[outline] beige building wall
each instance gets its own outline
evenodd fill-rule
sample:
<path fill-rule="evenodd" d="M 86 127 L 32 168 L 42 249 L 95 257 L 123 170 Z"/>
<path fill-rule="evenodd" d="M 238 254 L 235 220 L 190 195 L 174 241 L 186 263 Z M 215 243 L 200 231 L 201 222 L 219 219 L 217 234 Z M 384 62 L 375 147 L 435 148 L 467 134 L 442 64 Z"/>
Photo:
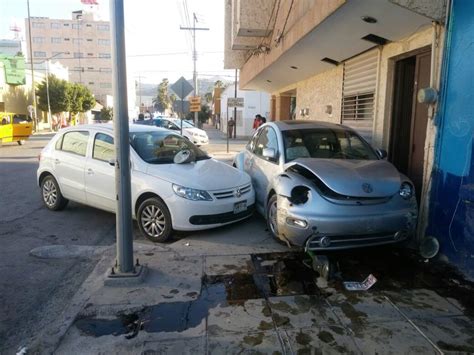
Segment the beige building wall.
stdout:
<path fill-rule="evenodd" d="M 90 13 L 73 13 L 73 19 L 53 19 L 41 17 L 35 17 L 31 18 L 32 49 L 27 40 L 28 58 L 33 58 L 34 63 L 39 64 L 53 57 L 53 61 L 59 61 L 63 65 L 69 68 L 69 81 L 81 83 L 90 89 L 99 101 L 104 101 L 107 94 L 112 96 L 112 72 L 110 26 L 109 21 L 95 21 Z M 28 19 L 24 19 L 28 39 Z"/>

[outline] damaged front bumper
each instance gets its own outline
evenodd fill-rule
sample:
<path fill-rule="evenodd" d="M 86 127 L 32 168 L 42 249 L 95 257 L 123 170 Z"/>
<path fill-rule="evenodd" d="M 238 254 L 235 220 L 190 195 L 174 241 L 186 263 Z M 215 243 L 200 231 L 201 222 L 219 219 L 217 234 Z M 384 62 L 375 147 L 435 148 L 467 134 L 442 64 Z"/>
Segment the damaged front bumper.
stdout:
<path fill-rule="evenodd" d="M 278 196 L 278 230 L 281 238 L 294 245 L 299 246 L 311 251 L 321 251 L 340 250 L 381 245 L 401 242 L 411 237 L 414 233 L 418 216 L 416 202 L 398 201 L 394 199 L 381 204 L 355 205 L 342 205 L 332 203 L 313 193 L 309 201 L 303 205 L 294 205 L 284 196 Z"/>

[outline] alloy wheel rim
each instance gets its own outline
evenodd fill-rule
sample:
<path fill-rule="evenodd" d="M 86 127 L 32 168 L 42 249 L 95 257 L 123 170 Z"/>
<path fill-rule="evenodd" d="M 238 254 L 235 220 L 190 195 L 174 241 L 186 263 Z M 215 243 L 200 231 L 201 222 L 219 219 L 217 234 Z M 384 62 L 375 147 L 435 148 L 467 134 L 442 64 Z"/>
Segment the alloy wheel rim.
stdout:
<path fill-rule="evenodd" d="M 55 204 L 57 200 L 57 190 L 55 184 L 50 180 L 48 180 L 44 183 L 43 188 L 43 197 L 44 201 L 48 207 L 53 207 Z"/>
<path fill-rule="evenodd" d="M 278 235 L 277 222 L 277 203 L 275 200 L 271 205 L 269 209 L 269 214 L 268 218 L 271 230 L 273 233 L 273 234 L 277 236 Z"/>
<path fill-rule="evenodd" d="M 146 233 L 150 236 L 156 238 L 160 236 L 164 232 L 166 225 L 165 217 L 161 209 L 154 205 L 147 205 L 143 210 L 141 216 L 141 224 Z"/>

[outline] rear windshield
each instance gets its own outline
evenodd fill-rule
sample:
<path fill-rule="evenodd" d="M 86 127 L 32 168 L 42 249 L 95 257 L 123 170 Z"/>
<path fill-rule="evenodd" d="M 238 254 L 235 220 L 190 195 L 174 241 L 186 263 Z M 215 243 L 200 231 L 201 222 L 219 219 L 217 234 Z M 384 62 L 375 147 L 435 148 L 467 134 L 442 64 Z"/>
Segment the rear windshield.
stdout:
<path fill-rule="evenodd" d="M 130 132 L 130 136 L 131 146 L 144 161 L 151 164 L 170 164 L 174 163 L 174 156 L 180 151 L 187 149 L 194 153 L 196 160 L 210 159 L 210 157 L 204 152 L 195 146 L 188 140 L 179 135 L 164 131 L 152 131 L 148 132 Z"/>
<path fill-rule="evenodd" d="M 353 132 L 342 129 L 336 129 L 323 128 L 319 129 L 310 129 L 290 130 L 282 132 L 285 146 L 285 157 L 287 162 L 300 158 L 342 159 L 373 160 L 378 160 L 377 156 L 369 144 Z"/>

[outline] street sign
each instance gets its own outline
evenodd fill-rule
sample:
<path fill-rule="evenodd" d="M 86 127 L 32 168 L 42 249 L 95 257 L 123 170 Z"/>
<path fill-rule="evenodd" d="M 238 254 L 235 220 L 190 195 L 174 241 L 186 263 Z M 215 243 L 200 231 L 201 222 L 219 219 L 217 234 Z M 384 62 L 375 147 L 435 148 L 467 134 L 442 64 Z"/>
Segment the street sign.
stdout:
<path fill-rule="evenodd" d="M 195 96 L 190 98 L 190 111 L 193 112 L 200 112 L 201 110 L 201 99 L 199 96 Z"/>
<path fill-rule="evenodd" d="M 244 98 L 240 97 L 236 97 L 238 98 L 228 98 L 227 101 L 227 106 L 230 107 L 236 107 L 243 108 L 244 106 Z"/>
<path fill-rule="evenodd" d="M 179 79 L 172 85 L 170 87 L 181 100 L 182 98 L 182 100 L 191 93 L 194 89 L 192 85 L 183 77 Z"/>

